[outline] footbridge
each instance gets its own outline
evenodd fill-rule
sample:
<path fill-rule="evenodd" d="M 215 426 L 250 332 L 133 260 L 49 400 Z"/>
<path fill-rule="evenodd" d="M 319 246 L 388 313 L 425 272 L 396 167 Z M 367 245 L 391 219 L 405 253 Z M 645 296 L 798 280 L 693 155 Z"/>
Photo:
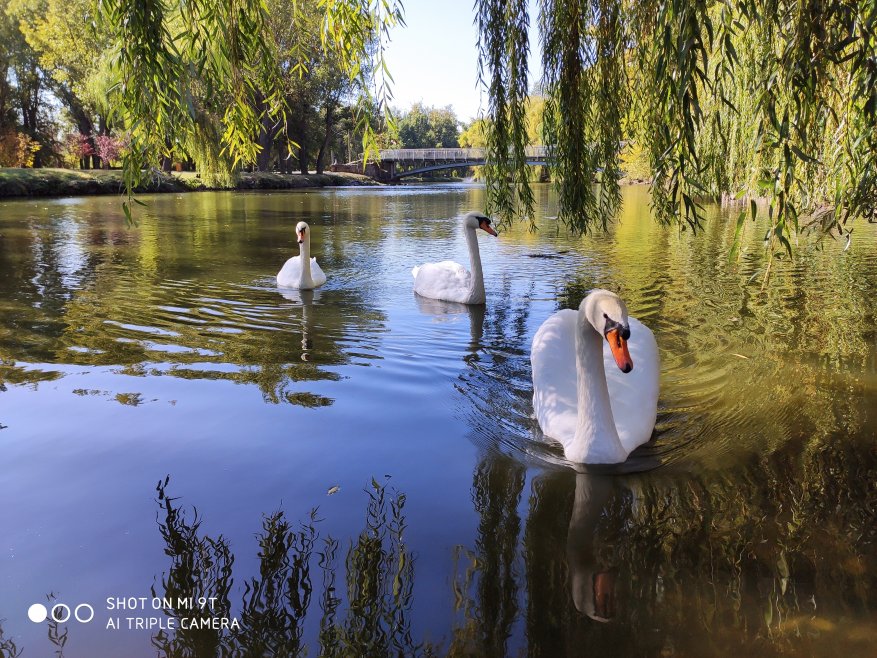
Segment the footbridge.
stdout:
<path fill-rule="evenodd" d="M 468 167 L 483 166 L 486 162 L 487 148 L 435 148 L 433 149 L 389 149 L 380 151 L 380 161 L 376 163 L 368 163 L 364 169 L 362 160 L 344 164 L 336 163 L 329 168 L 334 171 L 364 174 L 382 182 L 395 182 L 407 177 L 417 176 L 436 171 L 451 169 L 463 169 Z M 543 146 L 530 146 L 525 149 L 526 164 L 535 166 L 548 164 L 548 148 Z"/>

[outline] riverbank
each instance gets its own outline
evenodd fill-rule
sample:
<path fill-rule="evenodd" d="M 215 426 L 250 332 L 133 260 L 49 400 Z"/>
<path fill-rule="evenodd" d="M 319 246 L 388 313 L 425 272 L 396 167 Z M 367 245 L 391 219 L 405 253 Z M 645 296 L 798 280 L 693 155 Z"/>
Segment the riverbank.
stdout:
<path fill-rule="evenodd" d="M 0 198 L 70 196 L 121 194 L 124 190 L 122 171 L 116 170 L 22 169 L 10 168 L 0 168 Z M 319 188 L 323 187 L 377 185 L 373 180 L 358 174 L 329 172 L 321 174 L 278 174 L 265 172 L 241 173 L 235 190 Z M 194 173 L 157 173 L 137 189 L 136 193 L 176 193 L 219 189 L 206 186 Z"/>

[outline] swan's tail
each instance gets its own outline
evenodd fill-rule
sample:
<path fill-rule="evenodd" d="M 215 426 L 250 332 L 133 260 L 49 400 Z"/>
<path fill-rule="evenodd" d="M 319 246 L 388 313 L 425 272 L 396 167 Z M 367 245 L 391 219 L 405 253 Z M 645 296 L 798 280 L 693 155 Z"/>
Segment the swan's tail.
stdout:
<path fill-rule="evenodd" d="M 411 272 L 414 278 L 416 279 L 421 266 L 414 266 L 416 267 L 412 268 Z"/>

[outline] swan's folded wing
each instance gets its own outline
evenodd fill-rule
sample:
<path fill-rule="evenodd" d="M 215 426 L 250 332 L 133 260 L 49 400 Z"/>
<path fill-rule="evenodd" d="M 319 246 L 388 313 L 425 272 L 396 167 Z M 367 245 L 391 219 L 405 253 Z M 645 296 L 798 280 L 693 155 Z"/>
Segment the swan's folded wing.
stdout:
<path fill-rule="evenodd" d="M 633 370 L 626 374 L 619 369 L 612 355 L 607 342 L 604 341 L 603 358 L 612 411 L 619 437 L 626 450 L 631 451 L 649 440 L 652 434 L 656 420 L 660 372 L 660 359 L 656 341 L 650 329 L 634 318 L 629 318 L 631 334 L 628 343 L 628 349 L 634 365 Z"/>
<path fill-rule="evenodd" d="M 314 286 L 317 287 L 322 286 L 328 280 L 325 274 L 317 263 L 316 258 L 312 257 L 311 260 L 311 277 L 314 283 Z"/>
<path fill-rule="evenodd" d="M 296 256 L 287 260 L 278 273 L 276 278 L 278 286 L 289 287 L 298 287 L 301 276 L 301 261 L 300 256 Z"/>
<path fill-rule="evenodd" d="M 577 405 L 575 335 L 577 312 L 568 309 L 557 312 L 545 321 L 534 336 L 531 349 L 531 361 L 534 391 L 534 411 L 538 422 L 544 433 L 566 445 L 574 439 L 577 420 Z"/>
<path fill-rule="evenodd" d="M 471 289 L 471 274 L 461 265 L 452 261 L 444 261 L 437 263 L 427 263 L 416 269 L 414 289 L 417 294 L 434 299 L 462 302 L 466 301 Z"/>

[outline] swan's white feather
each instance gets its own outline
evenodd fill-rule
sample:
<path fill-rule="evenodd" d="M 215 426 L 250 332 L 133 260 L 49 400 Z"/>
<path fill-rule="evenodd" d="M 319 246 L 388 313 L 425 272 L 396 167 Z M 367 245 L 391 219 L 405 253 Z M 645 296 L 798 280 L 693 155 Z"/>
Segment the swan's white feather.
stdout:
<path fill-rule="evenodd" d="M 427 263 L 412 269 L 412 273 L 415 279 L 414 290 L 419 295 L 433 299 L 464 303 L 469 303 L 472 295 L 471 273 L 461 265 L 453 261 L 444 261 L 436 263 Z"/>
<path fill-rule="evenodd" d="M 282 287 L 299 288 L 301 280 L 302 268 L 301 256 L 295 256 L 287 260 L 277 275 L 277 284 Z M 326 282 L 327 278 L 325 274 L 317 263 L 316 258 L 312 256 L 311 261 L 311 277 L 315 287 L 321 286 Z"/>
<path fill-rule="evenodd" d="M 531 353 L 535 415 L 544 434 L 558 441 L 566 447 L 574 441 L 577 423 L 578 402 L 575 337 L 578 312 L 567 309 L 555 313 L 544 322 L 533 338 Z M 603 340 L 603 359 L 612 412 L 620 441 L 628 453 L 649 440 L 656 420 L 660 370 L 657 343 L 650 329 L 631 316 L 629 323 L 631 333 L 628 348 L 634 367 L 630 373 L 625 374 L 617 366 L 607 342 Z"/>

